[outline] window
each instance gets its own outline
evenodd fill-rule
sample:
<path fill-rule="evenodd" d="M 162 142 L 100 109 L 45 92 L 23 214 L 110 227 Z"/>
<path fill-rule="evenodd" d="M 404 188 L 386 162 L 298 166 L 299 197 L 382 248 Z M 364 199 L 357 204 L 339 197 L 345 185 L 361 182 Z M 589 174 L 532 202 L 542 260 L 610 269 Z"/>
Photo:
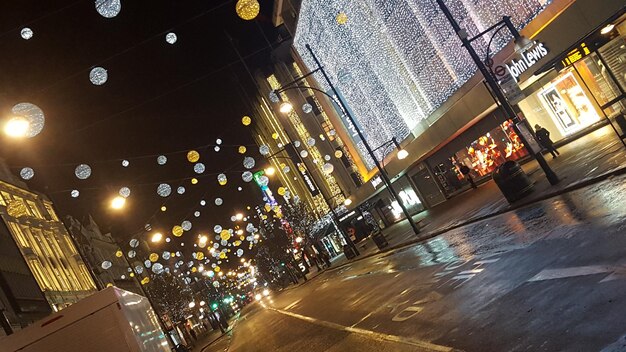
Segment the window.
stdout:
<path fill-rule="evenodd" d="M 59 220 L 54 210 L 54 209 L 51 204 L 47 203 L 44 203 L 44 205 L 49 215 L 52 220 L 59 221 Z"/>
<path fill-rule="evenodd" d="M 44 219 L 44 218 L 38 207 L 36 203 L 30 200 L 25 201 L 27 202 L 28 207 L 34 216 L 40 219 Z"/>
<path fill-rule="evenodd" d="M 10 229 L 13 234 L 15 241 L 23 248 L 29 248 L 30 246 L 26 236 L 18 224 L 13 222 L 6 222 L 8 225 Z"/>

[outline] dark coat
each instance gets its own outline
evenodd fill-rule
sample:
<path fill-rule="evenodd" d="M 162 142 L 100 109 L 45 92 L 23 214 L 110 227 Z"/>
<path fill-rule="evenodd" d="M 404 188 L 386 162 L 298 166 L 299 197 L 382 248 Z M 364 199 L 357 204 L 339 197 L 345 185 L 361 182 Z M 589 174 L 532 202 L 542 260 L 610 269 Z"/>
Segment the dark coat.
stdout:
<path fill-rule="evenodd" d="M 546 129 L 543 127 L 536 131 L 536 136 L 538 141 L 543 147 L 550 148 L 554 143 L 550 138 L 550 132 Z"/>

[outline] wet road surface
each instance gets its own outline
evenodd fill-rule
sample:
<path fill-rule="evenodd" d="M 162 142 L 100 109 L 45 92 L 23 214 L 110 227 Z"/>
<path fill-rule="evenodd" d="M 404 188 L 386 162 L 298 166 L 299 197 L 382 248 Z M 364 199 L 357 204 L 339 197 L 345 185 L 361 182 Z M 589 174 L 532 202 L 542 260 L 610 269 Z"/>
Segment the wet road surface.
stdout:
<path fill-rule="evenodd" d="M 381 254 L 326 272 L 303 285 L 271 296 L 245 310 L 227 346 L 209 347 L 205 351 L 231 350 L 236 351 L 599 351 L 607 352 L 626 351 L 626 180 L 626 176 L 621 176 L 483 221 L 456 229 L 420 244 Z"/>

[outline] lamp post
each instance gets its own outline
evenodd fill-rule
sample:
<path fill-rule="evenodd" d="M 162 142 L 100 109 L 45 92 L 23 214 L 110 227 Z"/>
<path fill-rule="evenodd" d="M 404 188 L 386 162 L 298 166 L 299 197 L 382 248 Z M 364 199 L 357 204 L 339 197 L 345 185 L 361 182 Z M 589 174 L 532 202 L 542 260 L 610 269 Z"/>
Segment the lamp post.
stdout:
<path fill-rule="evenodd" d="M 525 47 L 529 42 L 526 38 L 522 37 L 512 24 L 509 17 L 505 17 L 499 22 L 472 38 L 469 38 L 467 32 L 459 26 L 450 11 L 445 4 L 443 0 L 436 0 L 440 8 L 458 36 L 477 67 L 484 77 L 489 87 L 507 116 L 515 121 L 524 123 L 530 132 L 530 128 L 527 124 L 526 119 L 521 119 L 509 102 L 494 77 L 489 71 L 472 46 L 471 42 L 496 29 L 494 35 L 504 27 L 508 28 L 515 39 L 516 47 Z M 512 127 L 529 152 L 537 161 L 552 186 L 559 182 L 559 178 L 544 159 L 540 151 L 533 151 L 525 136 L 520 130 L 515 122 Z M 489 47 L 486 53 L 489 54 Z"/>
<path fill-rule="evenodd" d="M 347 235 L 345 231 L 341 226 L 340 221 L 338 215 L 335 210 L 330 201 L 332 199 L 339 195 L 335 195 L 329 200 L 324 194 L 321 189 L 317 184 L 313 177 L 310 177 L 310 180 L 315 186 L 319 191 L 320 194 L 330 210 L 332 217 L 333 222 L 335 226 L 342 236 L 346 242 L 358 256 L 360 253 L 351 238 Z M 302 160 L 294 160 L 289 157 L 284 157 L 276 155 L 281 152 L 286 151 L 284 148 L 267 157 L 268 160 L 272 158 L 285 158 L 290 160 L 296 164 L 296 168 L 301 163 L 306 170 L 310 176 L 311 174 L 306 165 Z M 291 146 L 291 143 L 288 144 Z"/>
<path fill-rule="evenodd" d="M 315 63 L 318 68 L 302 76 L 274 91 L 275 94 L 280 98 L 279 93 L 283 92 L 289 89 L 311 89 L 321 93 L 328 97 L 331 101 L 337 102 L 343 112 L 355 129 L 365 148 L 368 154 L 374 162 L 386 186 L 393 197 L 401 207 L 405 216 L 409 222 L 415 235 L 420 234 L 417 225 L 413 222 L 412 218 L 402 203 L 398 195 L 393 188 L 391 181 L 375 155 L 373 150 L 370 146 L 361 130 L 355 126 L 359 126 L 344 102 L 309 44 L 305 45 Z M 317 88 L 303 85 L 296 84 L 300 81 L 316 72 L 320 72 L 331 89 L 335 97 L 322 90 Z M 288 105 L 281 104 L 280 111 L 287 110 Z M 402 154 L 406 157 L 406 154 Z"/>

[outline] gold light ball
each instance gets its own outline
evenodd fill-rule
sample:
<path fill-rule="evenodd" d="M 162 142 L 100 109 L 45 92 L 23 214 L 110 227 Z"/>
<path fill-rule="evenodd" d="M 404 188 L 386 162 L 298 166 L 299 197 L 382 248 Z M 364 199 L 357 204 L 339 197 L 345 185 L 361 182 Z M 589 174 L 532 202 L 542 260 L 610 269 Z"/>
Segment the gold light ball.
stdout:
<path fill-rule="evenodd" d="M 149 256 L 149 260 L 154 263 L 154 262 L 158 261 L 159 257 L 160 256 L 156 253 L 151 253 Z"/>
<path fill-rule="evenodd" d="M 200 153 L 195 150 L 190 150 L 187 154 L 187 160 L 192 163 L 194 163 L 198 162 L 200 158 Z"/>
<path fill-rule="evenodd" d="M 199 252 L 196 253 L 196 259 L 199 260 L 203 260 L 205 256 L 204 257 L 204 253 L 199 251 Z"/>
<path fill-rule="evenodd" d="M 252 120 L 251 119 L 249 116 L 243 116 L 242 119 L 242 123 L 245 127 L 246 126 L 250 125 Z"/>
<path fill-rule="evenodd" d="M 175 225 L 172 229 L 172 234 L 177 237 L 181 237 L 182 236 L 184 231 L 182 227 L 178 225 Z"/>
<path fill-rule="evenodd" d="M 277 191 L 278 194 L 282 196 L 284 196 L 286 192 L 286 189 L 283 187 L 279 187 Z"/>
<path fill-rule="evenodd" d="M 146 277 L 141 280 L 141 284 L 144 285 L 148 284 L 150 281 L 149 277 Z"/>
<path fill-rule="evenodd" d="M 123 254 L 121 250 L 117 250 L 119 251 L 115 251 L 117 252 L 115 253 L 116 257 L 120 258 L 124 255 Z"/>
<path fill-rule="evenodd" d="M 191 180 L 191 184 L 195 185 L 196 184 L 198 183 L 198 179 L 196 178 L 192 178 Z"/>
<path fill-rule="evenodd" d="M 247 150 L 248 149 L 244 146 L 239 146 L 238 151 L 241 154 L 245 154 Z"/>
<path fill-rule="evenodd" d="M 344 25 L 347 23 L 348 19 L 348 18 L 346 14 L 347 13 L 341 12 L 336 16 L 336 20 L 339 25 Z"/>
<path fill-rule="evenodd" d="M 276 140 L 276 139 L 280 138 L 279 137 L 278 133 L 274 132 L 272 135 L 272 138 Z"/>
<path fill-rule="evenodd" d="M 167 209 L 167 207 L 165 206 L 163 206 L 159 209 L 163 212 L 165 212 Z"/>
<path fill-rule="evenodd" d="M 236 4 L 236 12 L 239 17 L 245 20 L 252 20 L 257 17 L 260 11 L 260 3 L 256 0 L 239 0 Z"/>
<path fill-rule="evenodd" d="M 227 230 L 223 230 L 220 234 L 220 238 L 226 241 L 228 241 L 231 237 L 231 235 L 229 231 Z"/>
<path fill-rule="evenodd" d="M 343 156 L 343 152 L 340 150 L 336 150 L 334 154 L 336 158 L 341 158 Z"/>

